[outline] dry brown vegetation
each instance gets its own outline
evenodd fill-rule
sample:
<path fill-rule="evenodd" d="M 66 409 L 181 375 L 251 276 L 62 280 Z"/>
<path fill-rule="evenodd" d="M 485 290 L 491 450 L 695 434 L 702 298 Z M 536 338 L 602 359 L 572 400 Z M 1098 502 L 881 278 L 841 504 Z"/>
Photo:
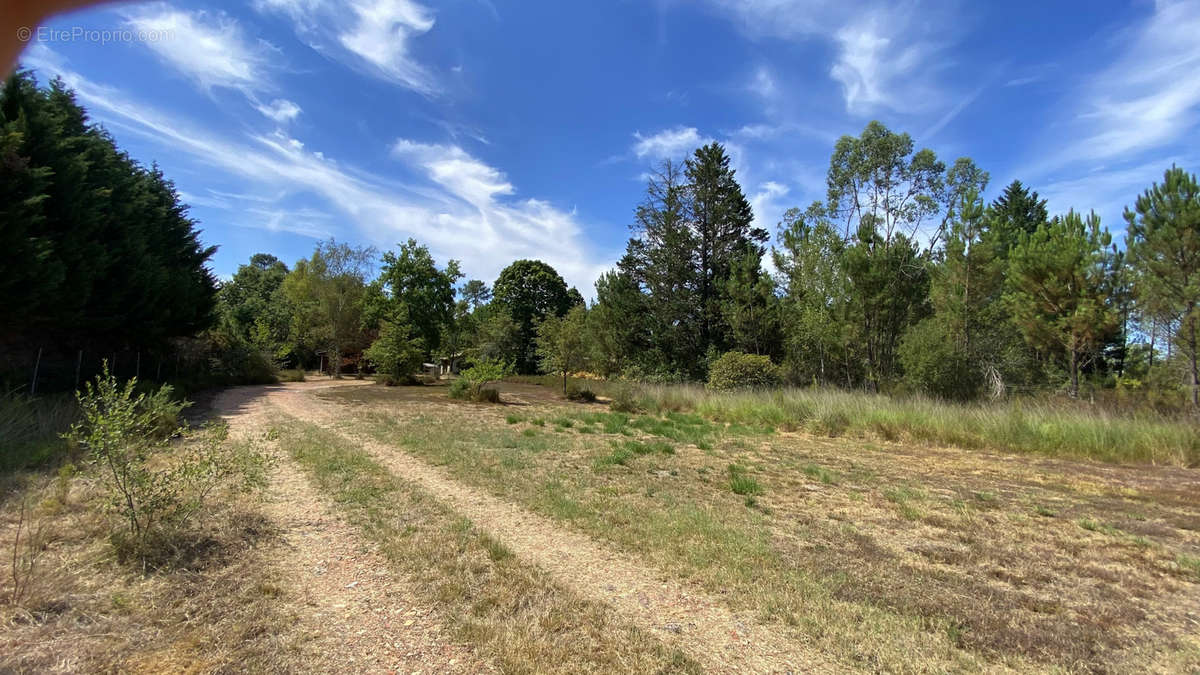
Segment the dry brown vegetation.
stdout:
<path fill-rule="evenodd" d="M 446 466 L 453 476 L 612 543 L 707 589 L 722 592 L 732 605 L 757 609 L 764 620 L 790 627 L 798 640 L 814 641 L 847 666 L 908 670 L 997 667 L 1081 670 L 1188 670 L 1200 667 L 1200 573 L 1200 483 L 1193 469 L 1051 460 L 871 439 L 847 439 L 716 425 L 694 417 L 631 416 L 621 425 L 601 406 L 560 402 L 549 388 L 507 383 L 504 407 L 470 406 L 446 401 L 437 388 L 343 390 L 324 395 L 354 411 L 355 427 L 396 448 Z M 733 494 L 729 465 L 758 486 L 748 494 Z"/>
<path fill-rule="evenodd" d="M 250 497 L 219 499 L 157 569 L 145 569 L 116 559 L 100 484 L 93 470 L 8 475 L 0 486 L 0 622 L 0 670 L 24 672 L 289 672 L 418 670 L 526 672 L 764 670 L 763 664 L 722 646 L 717 657 L 686 648 L 715 627 L 653 617 L 663 599 L 638 596 L 647 585 L 678 586 L 691 600 L 754 625 L 736 628 L 793 644 L 815 670 L 910 671 L 1188 672 L 1200 669 L 1200 484 L 1195 469 L 1038 458 L 857 435 L 850 438 L 725 422 L 691 413 L 619 413 L 604 403 L 564 402 L 553 387 L 502 383 L 503 406 L 452 401 L 443 386 L 397 387 L 311 382 L 242 390 L 224 398 L 236 442 L 252 441 L 276 457 L 268 501 Z M 620 558 L 614 573 L 573 577 L 571 565 L 541 564 L 569 545 Z M 517 520 L 467 520 L 463 498 L 473 491 L 519 512 Z M 528 556 L 530 536 L 542 538 L 546 553 Z"/>
<path fill-rule="evenodd" d="M 206 672 L 221 670 L 285 671 L 300 648 L 289 631 L 295 613 L 280 597 L 285 583 L 267 562 L 277 553 L 276 531 L 253 498 L 234 499 L 210 510 L 202 523 L 179 542 L 171 563 L 154 571 L 118 562 L 108 537 L 112 525 L 102 508 L 102 489 L 88 473 L 72 477 L 68 471 L 58 478 L 27 474 L 7 477 L 0 512 L 0 550 L 10 557 L 15 548 L 27 554 L 16 534 L 32 522 L 41 532 L 37 564 L 30 575 L 28 565 L 21 565 L 17 576 L 29 587 L 16 602 L 0 602 L 0 670 L 20 672 Z M 10 601 L 15 578 L 10 567 L 0 579 L 0 596 Z M 22 524 L 22 504 L 33 505 Z"/>

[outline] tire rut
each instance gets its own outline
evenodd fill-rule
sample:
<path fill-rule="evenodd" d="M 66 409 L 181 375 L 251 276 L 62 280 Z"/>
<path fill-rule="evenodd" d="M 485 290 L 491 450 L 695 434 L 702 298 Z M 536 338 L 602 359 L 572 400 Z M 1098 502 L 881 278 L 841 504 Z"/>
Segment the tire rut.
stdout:
<path fill-rule="evenodd" d="M 752 613 L 731 611 L 719 598 L 665 577 L 661 572 L 591 538 L 450 478 L 445 472 L 395 448 L 342 431 L 336 405 L 324 403 L 308 395 L 305 391 L 323 387 L 284 387 L 270 390 L 267 399 L 284 413 L 319 426 L 362 447 L 391 472 L 418 485 L 504 543 L 517 556 L 549 573 L 553 578 L 584 597 L 609 604 L 630 623 L 647 630 L 668 644 L 678 647 L 711 672 L 839 672 L 846 668 L 830 662 L 814 649 L 808 649 L 769 626 L 758 623 Z"/>
<path fill-rule="evenodd" d="M 316 489 L 290 457 L 274 448 L 270 448 L 277 459 L 264 511 L 280 530 L 283 541 L 279 555 L 271 560 L 285 586 L 282 598 L 295 614 L 306 665 L 316 671 L 327 670 L 385 673 L 403 672 L 464 673 L 495 672 L 495 667 L 481 661 L 470 646 L 457 643 L 448 636 L 433 604 L 391 572 L 387 561 L 336 512 L 332 503 Z M 215 413 L 229 422 L 231 438 L 261 442 L 270 419 L 269 400 L 259 388 L 237 388 L 220 393 L 211 404 Z"/>

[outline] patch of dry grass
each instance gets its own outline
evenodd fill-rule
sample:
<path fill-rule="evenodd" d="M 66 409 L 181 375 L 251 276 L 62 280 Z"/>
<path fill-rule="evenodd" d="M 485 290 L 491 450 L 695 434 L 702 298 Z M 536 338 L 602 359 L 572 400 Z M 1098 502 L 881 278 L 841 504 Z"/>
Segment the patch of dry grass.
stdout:
<path fill-rule="evenodd" d="M 13 574 L 7 569 L 0 579 L 0 672 L 208 672 L 226 670 L 281 672 L 303 668 L 302 645 L 288 630 L 295 620 L 279 597 L 283 580 L 275 577 L 269 562 L 276 543 L 271 525 L 263 516 L 258 502 L 248 497 L 223 499 L 207 512 L 202 525 L 191 531 L 187 555 L 175 558 L 171 567 L 148 571 L 118 563 L 108 538 L 111 524 L 103 509 L 104 495 L 97 478 L 86 470 L 77 476 L 67 473 L 54 477 L 32 473 L 8 478 L 5 489 L 20 493 L 4 501 L 0 513 L 0 550 L 10 557 L 22 517 L 21 504 L 29 505 L 22 528 L 32 524 L 41 530 L 39 557 L 25 593 L 12 603 Z"/>
<path fill-rule="evenodd" d="M 674 453 L 627 453 L 598 472 L 592 467 L 629 441 L 653 442 L 657 422 L 624 423 L 617 430 L 597 420 L 527 437 L 531 419 L 589 419 L 596 409 L 530 397 L 510 425 L 503 411 L 479 410 L 470 415 L 431 396 L 391 403 L 382 398 L 357 410 L 355 428 L 446 468 L 458 478 L 646 558 L 652 564 L 723 594 L 734 607 L 756 609 L 765 620 L 792 627 L 797 638 L 859 668 L 915 671 L 972 669 L 1193 670 L 1200 667 L 1195 616 L 1200 612 L 1200 581 L 1192 567 L 1200 552 L 1200 481 L 1192 470 L 1168 467 L 1128 467 L 1035 458 L 1015 458 L 930 445 L 789 434 L 709 434 L 704 449 L 694 443 L 677 444 Z M 760 487 L 752 501 L 732 493 L 729 464 Z M 1108 525 L 1114 532 L 1081 528 L 1080 518 Z"/>
<path fill-rule="evenodd" d="M 378 544 L 382 553 L 442 606 L 458 636 L 492 657 L 502 671 L 518 673 L 567 672 L 696 672 L 696 665 L 677 651 L 669 650 L 647 633 L 621 623 L 608 606 L 584 600 L 552 582 L 545 574 L 519 561 L 501 544 L 419 488 L 391 474 L 361 449 L 314 425 L 291 419 L 276 428 L 279 442 L 366 535 Z"/>

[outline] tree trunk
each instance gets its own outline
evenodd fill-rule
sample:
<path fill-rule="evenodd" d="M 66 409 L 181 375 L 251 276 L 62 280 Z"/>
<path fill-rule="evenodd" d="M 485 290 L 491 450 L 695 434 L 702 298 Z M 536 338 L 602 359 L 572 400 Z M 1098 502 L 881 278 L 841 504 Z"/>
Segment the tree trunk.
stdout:
<path fill-rule="evenodd" d="M 562 383 L 564 397 L 567 392 L 567 372 L 564 368 Z"/>
<path fill-rule="evenodd" d="M 1070 372 L 1071 380 L 1070 397 L 1077 400 L 1079 389 L 1078 366 L 1078 351 L 1073 348 L 1070 352 Z"/>
<path fill-rule="evenodd" d="M 1200 369 L 1198 369 L 1198 356 L 1197 351 L 1198 343 L 1196 329 L 1197 320 L 1193 320 L 1189 322 L 1190 344 L 1191 386 L 1191 393 L 1192 405 L 1194 409 L 1200 409 Z"/>

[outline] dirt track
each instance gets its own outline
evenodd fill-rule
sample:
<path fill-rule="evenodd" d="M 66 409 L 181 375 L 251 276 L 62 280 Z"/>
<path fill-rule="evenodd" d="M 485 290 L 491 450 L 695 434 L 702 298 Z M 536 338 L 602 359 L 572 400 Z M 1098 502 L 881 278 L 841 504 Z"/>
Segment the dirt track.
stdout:
<path fill-rule="evenodd" d="M 213 400 L 215 412 L 229 421 L 234 436 L 261 437 L 272 410 L 318 425 L 357 444 L 396 475 L 423 488 L 507 546 L 517 557 L 549 573 L 553 579 L 584 597 L 611 605 L 624 620 L 659 637 L 665 643 L 679 648 L 712 672 L 823 672 L 837 669 L 819 655 L 759 624 L 751 615 L 732 612 L 717 598 L 664 577 L 660 572 L 579 533 L 567 531 L 549 520 L 455 481 L 440 469 L 369 439 L 349 435 L 337 428 L 336 406 L 313 397 L 312 392 L 334 386 L 360 386 L 366 383 L 325 381 L 232 389 Z M 346 654 L 347 662 L 369 668 L 477 672 L 488 668 L 465 646 L 448 644 L 438 628 L 435 608 L 415 595 L 404 581 L 386 573 L 384 563 L 331 511 L 327 500 L 305 481 L 287 458 L 281 458 L 273 512 L 283 521 L 293 556 L 283 563 L 295 570 L 295 582 L 312 604 L 317 635 Z"/>
<path fill-rule="evenodd" d="M 288 583 L 285 595 L 300 599 L 296 614 L 306 639 L 306 648 L 319 655 L 323 663 L 336 664 L 339 670 L 362 672 L 492 672 L 496 669 L 478 657 L 469 645 L 456 644 L 446 635 L 435 606 L 404 581 L 392 574 L 385 559 L 334 511 L 329 499 L 315 489 L 289 457 L 273 449 L 277 462 L 266 513 L 280 528 L 286 556 L 272 560 Z M 281 396 L 300 395 L 314 385 L 295 384 L 284 387 L 240 387 L 222 392 L 212 401 L 213 412 L 229 422 L 232 438 L 263 439 L 273 403 Z"/>

